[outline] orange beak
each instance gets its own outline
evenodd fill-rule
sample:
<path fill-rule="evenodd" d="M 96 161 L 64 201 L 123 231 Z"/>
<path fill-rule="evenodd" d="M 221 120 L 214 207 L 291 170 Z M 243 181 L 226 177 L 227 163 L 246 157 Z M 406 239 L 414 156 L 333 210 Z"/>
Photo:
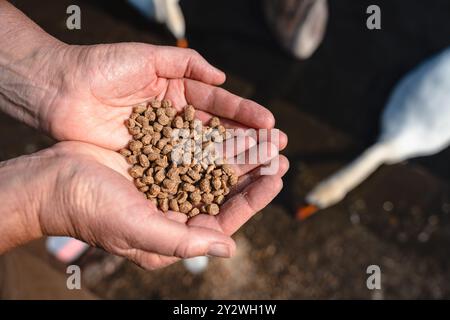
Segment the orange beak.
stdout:
<path fill-rule="evenodd" d="M 178 39 L 177 42 L 177 47 L 184 48 L 188 48 L 188 43 L 186 39 L 184 38 L 180 39 Z"/>
<path fill-rule="evenodd" d="M 296 218 L 301 221 L 303 221 L 318 211 L 319 209 L 317 206 L 313 205 L 306 205 L 308 206 L 301 207 L 297 210 L 296 214 Z"/>

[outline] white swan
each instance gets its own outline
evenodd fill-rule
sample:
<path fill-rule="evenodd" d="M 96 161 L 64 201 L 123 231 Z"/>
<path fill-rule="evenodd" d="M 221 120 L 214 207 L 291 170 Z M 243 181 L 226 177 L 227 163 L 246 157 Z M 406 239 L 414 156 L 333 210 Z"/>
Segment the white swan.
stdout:
<path fill-rule="evenodd" d="M 310 215 L 317 209 L 324 209 L 342 200 L 346 194 L 363 181 L 382 164 L 394 164 L 414 157 L 432 155 L 446 148 L 450 143 L 450 47 L 441 53 L 425 62 L 404 77 L 395 89 L 383 113 L 381 121 L 381 133 L 376 143 L 370 147 L 359 157 L 347 166 L 320 183 L 305 197 L 310 206 L 301 209 L 297 214 L 301 219 Z"/>

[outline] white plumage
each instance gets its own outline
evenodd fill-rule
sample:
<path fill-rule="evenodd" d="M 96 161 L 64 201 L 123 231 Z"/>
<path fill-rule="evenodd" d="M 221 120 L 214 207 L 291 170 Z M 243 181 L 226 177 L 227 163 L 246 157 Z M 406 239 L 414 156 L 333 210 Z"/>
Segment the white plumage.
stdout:
<path fill-rule="evenodd" d="M 346 194 L 364 180 L 382 164 L 394 164 L 410 158 L 435 154 L 447 147 L 450 143 L 450 48 L 426 61 L 403 78 L 393 92 L 383 113 L 381 121 L 381 133 L 377 142 L 359 157 L 347 166 L 319 184 L 306 197 L 307 202 L 321 209 L 332 205 L 344 198 Z"/>
<path fill-rule="evenodd" d="M 204 256 L 197 256 L 199 257 L 195 257 L 183 260 L 183 264 L 187 270 L 193 274 L 199 274 L 206 270 L 207 267 L 209 263 L 209 261 L 208 257 Z"/>

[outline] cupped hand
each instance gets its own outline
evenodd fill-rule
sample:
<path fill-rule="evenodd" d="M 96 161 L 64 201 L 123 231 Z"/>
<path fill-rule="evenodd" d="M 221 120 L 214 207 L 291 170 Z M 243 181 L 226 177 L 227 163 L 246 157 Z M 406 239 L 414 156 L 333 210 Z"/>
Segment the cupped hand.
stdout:
<path fill-rule="evenodd" d="M 280 163 L 278 171 L 274 176 L 260 176 L 257 165 L 236 165 L 234 169 L 240 176 L 239 182 L 221 208 L 221 212 L 217 216 L 199 215 L 187 221 L 185 214 L 171 211 L 164 213 L 160 211 L 138 191 L 130 180 L 127 163 L 118 153 L 85 143 L 75 142 L 62 142 L 50 148 L 27 157 L 23 157 L 21 161 L 30 161 L 35 164 L 33 171 L 48 172 L 45 177 L 39 177 L 39 185 L 46 190 L 39 194 L 38 219 L 42 235 L 63 235 L 77 238 L 95 246 L 101 247 L 113 254 L 124 256 L 147 269 L 160 268 L 183 258 L 205 255 L 224 257 L 232 256 L 236 247 L 230 236 L 258 211 L 267 205 L 282 188 L 281 176 L 286 172 L 288 164 L 286 159 L 281 156 L 277 159 Z M 47 168 L 42 170 L 39 166 Z"/>
<path fill-rule="evenodd" d="M 54 64 L 57 71 L 50 72 L 55 76 L 50 81 L 54 82 L 50 87 L 58 88 L 57 92 L 40 114 L 45 127 L 57 140 L 74 140 L 92 143 L 113 150 L 117 150 L 125 146 L 130 137 L 123 124 L 131 112 L 131 106 L 154 98 L 171 100 L 175 107 L 179 110 L 189 103 L 202 111 L 197 115 L 205 120 L 213 114 L 226 119 L 226 126 L 234 126 L 258 128 L 272 128 L 274 124 L 274 117 L 267 109 L 252 101 L 239 97 L 215 86 L 225 82 L 225 75 L 207 62 L 196 52 L 190 49 L 183 49 L 172 47 L 155 46 L 141 43 L 121 43 L 114 44 L 87 46 L 63 46 L 58 49 Z"/>

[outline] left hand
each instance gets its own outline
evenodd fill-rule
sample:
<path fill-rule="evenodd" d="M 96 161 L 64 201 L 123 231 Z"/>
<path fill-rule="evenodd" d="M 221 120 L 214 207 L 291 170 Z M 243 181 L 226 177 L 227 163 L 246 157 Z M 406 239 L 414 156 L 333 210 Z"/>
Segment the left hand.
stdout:
<path fill-rule="evenodd" d="M 55 68 L 65 67 L 64 72 L 51 72 L 51 74 L 61 74 L 62 78 L 50 79 L 61 84 L 52 100 L 42 110 L 44 126 L 57 140 L 77 140 L 116 150 L 125 146 L 130 137 L 123 123 L 131 112 L 131 106 L 154 98 L 171 100 L 174 106 L 179 110 L 189 103 L 201 110 L 196 116 L 203 120 L 208 120 L 213 114 L 222 118 L 225 126 L 231 126 L 259 128 L 272 128 L 274 124 L 274 116 L 267 109 L 252 101 L 241 98 L 215 86 L 224 82 L 226 75 L 209 64 L 196 52 L 190 49 L 156 46 L 138 43 L 122 43 L 115 44 L 88 46 L 65 46 L 58 49 Z M 282 144 L 286 145 L 286 139 L 283 133 Z M 49 87 L 57 87 L 55 82 Z"/>

